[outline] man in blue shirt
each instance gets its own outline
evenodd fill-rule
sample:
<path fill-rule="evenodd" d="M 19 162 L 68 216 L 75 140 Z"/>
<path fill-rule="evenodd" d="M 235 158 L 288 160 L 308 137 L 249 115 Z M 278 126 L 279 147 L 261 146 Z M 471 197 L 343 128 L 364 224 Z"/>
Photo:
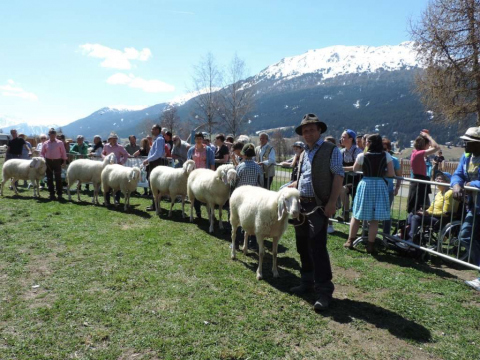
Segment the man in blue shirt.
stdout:
<path fill-rule="evenodd" d="M 314 309 L 319 311 L 327 309 L 331 301 L 334 288 L 332 280 L 332 272 L 327 247 L 327 234 L 328 218 L 333 216 L 336 210 L 336 203 L 343 181 L 344 173 L 341 154 L 338 148 L 334 145 L 321 139 L 321 134 L 327 130 L 326 124 L 320 121 L 315 114 L 307 114 L 296 129 L 296 133 L 303 136 L 307 146 L 300 160 L 298 178 L 289 187 L 297 187 L 300 192 L 300 204 L 302 214 L 307 214 L 302 222 L 295 227 L 297 250 L 300 255 L 301 263 L 301 284 L 290 291 L 297 294 L 302 294 L 314 290 L 316 298 Z"/>
<path fill-rule="evenodd" d="M 156 167 L 162 165 L 167 165 L 165 154 L 165 140 L 161 133 L 161 126 L 158 124 L 154 124 L 151 130 L 152 135 L 154 139 L 147 158 L 143 163 L 147 168 L 147 178 L 149 181 L 151 171 Z M 152 195 L 152 205 L 146 208 L 147 211 L 155 211 L 155 204 L 153 194 Z"/>

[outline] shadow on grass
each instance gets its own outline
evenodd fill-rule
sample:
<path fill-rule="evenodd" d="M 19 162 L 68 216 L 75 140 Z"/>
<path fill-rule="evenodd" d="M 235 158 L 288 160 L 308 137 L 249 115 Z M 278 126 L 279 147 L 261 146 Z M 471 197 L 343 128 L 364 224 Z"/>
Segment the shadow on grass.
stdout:
<path fill-rule="evenodd" d="M 332 320 L 343 324 L 350 323 L 357 319 L 359 319 L 371 324 L 378 328 L 385 329 L 398 338 L 403 339 L 407 339 L 423 343 L 431 341 L 431 334 L 429 330 L 423 326 L 413 321 L 409 320 L 394 312 L 373 304 L 361 301 L 346 299 L 334 299 L 329 309 L 321 314 L 332 319 Z"/>
<path fill-rule="evenodd" d="M 148 219 L 153 217 L 152 216 L 152 215 L 148 212 L 137 209 L 135 208 L 141 205 L 139 204 L 130 205 L 129 209 L 125 212 L 124 209 L 124 203 L 119 203 L 121 204 L 117 206 L 113 205 L 110 205 L 105 208 L 109 210 L 110 211 L 117 212 L 126 213 L 144 218 Z"/>

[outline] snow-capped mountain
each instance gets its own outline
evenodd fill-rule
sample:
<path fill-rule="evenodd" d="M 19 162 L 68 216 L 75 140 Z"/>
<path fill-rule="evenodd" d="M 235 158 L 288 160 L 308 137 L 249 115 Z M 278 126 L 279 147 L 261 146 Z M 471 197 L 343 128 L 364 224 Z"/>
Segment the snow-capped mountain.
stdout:
<path fill-rule="evenodd" d="M 16 129 L 19 134 L 22 133 L 28 136 L 44 134 L 46 134 L 50 128 L 58 128 L 58 126 L 54 124 L 48 125 L 31 125 L 27 123 L 23 122 L 24 123 L 17 123 L 2 127 L 1 126 L 1 130 L 5 133 L 9 133 L 11 129 Z"/>
<path fill-rule="evenodd" d="M 291 57 L 287 57 L 278 62 L 266 68 L 254 77 L 255 84 L 265 79 L 280 80 L 286 81 L 307 74 L 319 74 L 324 80 L 344 75 L 366 73 L 373 73 L 379 70 L 392 71 L 416 68 L 420 66 L 416 59 L 416 55 L 413 49 L 413 42 L 404 42 L 395 46 L 381 46 L 377 47 L 365 46 L 333 46 L 309 51 L 301 55 Z"/>

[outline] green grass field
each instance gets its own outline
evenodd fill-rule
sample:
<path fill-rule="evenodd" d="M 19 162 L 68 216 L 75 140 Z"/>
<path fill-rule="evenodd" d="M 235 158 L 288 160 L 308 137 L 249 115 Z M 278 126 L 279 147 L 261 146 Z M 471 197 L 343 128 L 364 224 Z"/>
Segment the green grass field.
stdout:
<path fill-rule="evenodd" d="M 150 202 L 140 198 L 131 198 L 131 212 L 90 205 L 88 195 L 81 195 L 85 202 L 62 203 L 31 199 L 32 191 L 23 190 L 18 198 L 7 188 L 0 204 L 0 359 L 476 359 L 480 358 L 480 294 L 467 287 L 462 281 L 475 277 L 475 272 L 437 261 L 423 264 L 388 251 L 368 256 L 362 246 L 352 252 L 342 248 L 348 227 L 336 224 L 337 232 L 328 239 L 336 289 L 331 309 L 319 315 L 312 310 L 313 296 L 299 297 L 288 294 L 288 289 L 299 282 L 299 260 L 296 252 L 293 227 L 289 227 L 280 243 L 279 264 L 280 278 L 272 279 L 270 252 L 266 256 L 263 281 L 256 281 L 257 254 L 250 252 L 247 257 L 240 253 L 235 261 L 230 259 L 229 234 L 218 229 L 210 236 L 206 219 L 192 223 L 181 218 L 180 204 L 176 204 L 173 218 L 167 220 L 167 202 L 162 202 L 163 212 L 160 218 L 143 210 Z M 43 200 L 48 192 L 42 191 Z"/>

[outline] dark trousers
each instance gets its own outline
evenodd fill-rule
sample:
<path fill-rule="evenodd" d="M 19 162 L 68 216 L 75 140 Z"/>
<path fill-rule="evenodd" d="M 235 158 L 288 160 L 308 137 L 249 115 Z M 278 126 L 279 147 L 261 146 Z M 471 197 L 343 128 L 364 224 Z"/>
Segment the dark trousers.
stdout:
<path fill-rule="evenodd" d="M 410 228 L 409 237 L 410 240 L 413 240 L 415 234 L 418 230 L 422 224 L 422 216 L 415 214 L 410 214 L 409 217 Z M 423 225 L 426 226 L 430 226 L 434 227 L 437 223 L 439 219 L 440 218 L 432 216 L 426 215 L 423 218 Z M 444 225 L 448 222 L 446 221 L 445 221 Z"/>
<path fill-rule="evenodd" d="M 62 183 L 61 172 L 62 168 L 61 168 L 63 161 L 62 159 L 46 159 L 46 163 L 47 167 L 46 170 L 47 182 L 48 190 L 51 196 L 55 196 L 55 189 L 58 196 L 62 196 L 62 187 L 63 189 Z M 55 180 L 55 188 L 54 185 L 54 178 Z"/>
<path fill-rule="evenodd" d="M 199 200 L 195 199 L 193 204 L 197 217 L 201 217 L 201 204 L 202 204 Z"/>
<path fill-rule="evenodd" d="M 167 164 L 167 160 L 164 158 L 160 158 L 150 162 L 149 163 L 147 169 L 147 178 L 149 182 L 151 172 L 155 167 L 160 166 L 166 166 Z M 155 207 L 155 203 L 154 196 L 152 193 L 152 206 Z"/>
<path fill-rule="evenodd" d="M 480 214 L 477 212 L 474 216 L 474 211 L 470 210 L 467 214 L 462 225 L 459 237 L 464 244 L 471 245 L 472 253 L 471 251 L 470 257 L 474 265 L 480 266 Z M 474 243 L 470 244 L 471 240 Z"/>
<path fill-rule="evenodd" d="M 270 190 L 273 179 L 273 176 L 269 177 L 264 177 L 264 182 L 263 187 L 266 189 Z"/>
<path fill-rule="evenodd" d="M 116 192 L 115 192 L 114 196 L 116 197 L 114 199 L 116 203 L 119 203 L 120 201 L 121 192 L 120 190 Z M 111 191 L 110 191 L 105 194 L 107 204 L 110 204 L 110 201 Z"/>
<path fill-rule="evenodd" d="M 307 217 L 302 225 L 295 226 L 296 241 L 296 245 L 301 261 L 301 273 L 303 278 L 307 274 L 313 273 L 313 277 L 315 286 L 315 292 L 323 294 L 331 297 L 334 290 L 334 286 L 332 282 L 332 273 L 329 255 L 327 249 L 327 234 L 328 218 L 319 210 Z M 311 212 L 316 205 L 314 202 L 308 203 L 301 202 L 301 212 L 306 213 Z"/>

